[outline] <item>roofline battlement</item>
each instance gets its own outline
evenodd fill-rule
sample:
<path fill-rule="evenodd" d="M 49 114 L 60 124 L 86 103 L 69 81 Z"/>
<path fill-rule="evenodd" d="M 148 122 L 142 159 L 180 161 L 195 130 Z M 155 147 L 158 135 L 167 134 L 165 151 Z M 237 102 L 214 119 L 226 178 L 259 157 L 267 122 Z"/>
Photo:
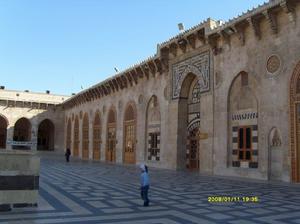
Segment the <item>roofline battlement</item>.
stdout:
<path fill-rule="evenodd" d="M 209 18 L 202 22 L 173 37 L 168 40 L 157 45 L 157 50 L 156 54 L 132 66 L 127 69 L 92 86 L 80 92 L 74 96 L 63 102 L 63 105 L 68 108 L 99 98 L 104 97 L 112 93 L 123 89 L 133 85 L 138 85 L 138 79 L 154 77 L 158 74 L 168 73 L 169 69 L 169 62 L 170 56 L 176 57 L 179 48 L 184 54 L 188 45 L 193 49 L 197 48 L 196 47 L 195 41 L 200 41 L 204 45 L 209 45 L 212 52 L 216 55 L 222 52 L 218 44 L 218 39 L 223 38 L 226 42 L 230 42 L 230 36 L 236 34 L 240 35 L 241 44 L 245 45 L 245 27 L 249 25 L 253 28 L 254 32 L 259 40 L 261 37 L 261 32 L 259 24 L 263 18 L 268 20 L 273 33 L 277 35 L 278 29 L 278 25 L 276 19 L 277 12 L 282 9 L 288 14 L 291 21 L 295 23 L 295 8 L 299 1 L 300 0 L 271 0 L 249 10 L 236 17 L 225 22 L 217 21 Z"/>

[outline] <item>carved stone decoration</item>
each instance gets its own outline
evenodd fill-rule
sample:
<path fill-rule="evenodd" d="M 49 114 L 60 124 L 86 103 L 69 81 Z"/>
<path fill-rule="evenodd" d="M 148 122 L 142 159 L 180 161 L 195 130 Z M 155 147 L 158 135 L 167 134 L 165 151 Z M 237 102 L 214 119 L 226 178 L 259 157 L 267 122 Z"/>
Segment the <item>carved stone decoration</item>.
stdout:
<path fill-rule="evenodd" d="M 287 0 L 280 3 L 280 5 L 288 15 L 290 21 L 294 23 L 294 25 L 296 20 L 296 16 L 295 7 L 296 7 L 295 2 L 290 0 Z"/>
<path fill-rule="evenodd" d="M 138 102 L 139 104 L 143 104 L 144 100 L 144 96 L 141 94 L 140 96 L 139 94 Z"/>
<path fill-rule="evenodd" d="M 208 51 L 203 53 L 202 53 L 186 60 L 175 64 L 172 67 L 172 98 L 175 99 L 179 98 L 182 84 L 186 76 L 190 73 L 192 73 L 197 76 L 200 88 L 200 92 L 202 93 L 207 92 L 210 90 L 210 56 Z"/>
<path fill-rule="evenodd" d="M 267 60 L 266 68 L 268 73 L 268 75 L 273 76 L 280 70 L 281 65 L 281 61 L 278 55 L 271 55 Z"/>
<path fill-rule="evenodd" d="M 273 33 L 273 34 L 277 34 L 278 32 L 278 27 L 277 14 L 271 10 L 267 10 L 263 12 L 263 14 L 268 21 L 271 27 L 271 29 Z"/>
<path fill-rule="evenodd" d="M 278 147 L 282 145 L 282 142 L 280 133 L 278 129 L 277 128 L 273 128 L 271 131 L 270 136 L 270 146 L 273 147 Z"/>

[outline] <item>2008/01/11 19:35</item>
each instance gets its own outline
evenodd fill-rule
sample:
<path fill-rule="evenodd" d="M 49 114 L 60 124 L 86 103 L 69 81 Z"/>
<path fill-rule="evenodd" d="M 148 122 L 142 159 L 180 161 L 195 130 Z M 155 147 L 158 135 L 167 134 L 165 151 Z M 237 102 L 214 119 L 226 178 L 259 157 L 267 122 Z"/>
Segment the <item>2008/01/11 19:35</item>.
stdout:
<path fill-rule="evenodd" d="M 208 198 L 208 202 L 213 203 L 236 202 L 244 202 L 255 203 L 259 202 L 259 198 L 256 196 L 209 196 Z"/>

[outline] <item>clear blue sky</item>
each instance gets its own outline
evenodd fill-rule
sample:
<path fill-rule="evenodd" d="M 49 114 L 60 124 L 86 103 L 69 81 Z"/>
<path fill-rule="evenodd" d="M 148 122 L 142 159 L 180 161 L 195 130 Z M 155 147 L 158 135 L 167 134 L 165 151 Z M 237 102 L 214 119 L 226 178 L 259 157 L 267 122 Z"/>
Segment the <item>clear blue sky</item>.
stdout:
<path fill-rule="evenodd" d="M 0 85 L 5 85 L 6 89 L 21 90 L 26 89 L 37 92 L 43 92 L 49 89 L 52 93 L 69 95 L 73 92 L 81 91 L 81 86 L 86 88 L 114 74 L 114 66 L 122 70 L 156 53 L 156 45 L 166 40 L 178 33 L 177 23 L 183 22 L 186 28 L 193 26 L 210 17 L 217 20 L 227 20 L 234 17 L 263 2 L 262 0 L 184 0 L 53 0 L 0 0 Z"/>

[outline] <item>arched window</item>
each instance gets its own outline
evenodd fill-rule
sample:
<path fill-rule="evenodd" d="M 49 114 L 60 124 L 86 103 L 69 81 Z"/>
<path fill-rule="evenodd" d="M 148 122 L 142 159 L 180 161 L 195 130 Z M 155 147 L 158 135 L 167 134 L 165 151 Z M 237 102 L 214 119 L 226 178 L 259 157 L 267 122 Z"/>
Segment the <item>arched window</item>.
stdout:
<path fill-rule="evenodd" d="M 160 161 L 160 144 L 161 124 L 161 119 L 159 105 L 157 97 L 155 95 L 150 98 L 150 99 L 148 103 L 146 115 L 146 137 L 147 135 L 146 142 L 147 149 L 146 156 L 147 154 L 147 159 L 153 161 Z"/>

